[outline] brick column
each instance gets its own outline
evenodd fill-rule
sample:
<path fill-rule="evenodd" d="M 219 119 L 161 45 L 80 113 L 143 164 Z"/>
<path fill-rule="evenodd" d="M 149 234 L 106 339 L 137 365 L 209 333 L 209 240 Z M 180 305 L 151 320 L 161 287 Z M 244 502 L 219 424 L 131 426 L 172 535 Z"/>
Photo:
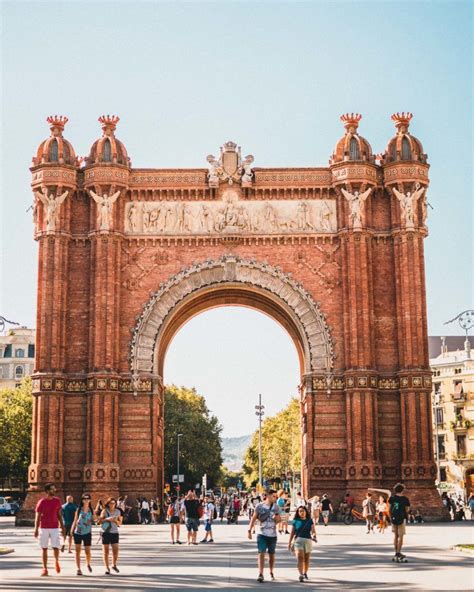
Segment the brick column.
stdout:
<path fill-rule="evenodd" d="M 344 343 L 346 375 L 345 409 L 347 441 L 346 476 L 349 490 L 362 490 L 369 486 L 376 486 L 380 484 L 381 471 L 378 446 L 378 405 L 376 383 L 372 383 L 374 372 L 373 284 L 372 253 L 372 239 L 366 230 L 351 230 L 343 238 L 342 245 L 344 250 L 342 275 L 343 287 Z"/>

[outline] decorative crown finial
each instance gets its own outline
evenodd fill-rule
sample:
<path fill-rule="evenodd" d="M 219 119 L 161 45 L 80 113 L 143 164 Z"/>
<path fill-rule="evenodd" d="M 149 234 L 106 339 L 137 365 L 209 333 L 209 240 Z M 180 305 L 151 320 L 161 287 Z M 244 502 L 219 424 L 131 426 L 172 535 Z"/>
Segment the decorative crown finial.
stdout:
<path fill-rule="evenodd" d="M 47 121 L 50 125 L 50 127 L 51 131 L 56 130 L 54 129 L 59 130 L 59 133 L 63 131 L 65 126 L 68 121 L 68 117 L 60 115 L 61 116 L 55 115 L 47 117 Z"/>
<path fill-rule="evenodd" d="M 391 118 L 395 123 L 395 125 L 398 130 L 403 127 L 404 128 L 408 128 L 411 120 L 413 116 L 413 114 L 409 112 L 404 112 L 398 113 L 399 112 L 392 114 Z"/>
<path fill-rule="evenodd" d="M 98 118 L 98 121 L 102 124 L 102 128 L 104 131 L 107 130 L 114 131 L 118 122 L 121 121 L 119 117 L 115 115 L 103 115 Z"/>
<path fill-rule="evenodd" d="M 362 117 L 362 115 L 358 113 L 348 113 L 341 115 L 340 120 L 343 122 L 345 130 L 349 131 L 352 126 L 355 130 L 356 130 Z"/>

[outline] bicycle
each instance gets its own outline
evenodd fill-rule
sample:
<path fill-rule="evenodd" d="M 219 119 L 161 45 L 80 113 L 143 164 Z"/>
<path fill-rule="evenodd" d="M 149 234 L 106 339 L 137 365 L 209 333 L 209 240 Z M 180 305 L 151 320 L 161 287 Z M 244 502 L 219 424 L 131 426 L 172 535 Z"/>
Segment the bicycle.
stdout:
<path fill-rule="evenodd" d="M 366 519 L 361 512 L 354 508 L 351 508 L 350 512 L 344 515 L 344 519 L 343 520 L 344 524 L 349 525 L 353 523 L 355 519 L 356 520 L 364 522 L 366 521 Z"/>

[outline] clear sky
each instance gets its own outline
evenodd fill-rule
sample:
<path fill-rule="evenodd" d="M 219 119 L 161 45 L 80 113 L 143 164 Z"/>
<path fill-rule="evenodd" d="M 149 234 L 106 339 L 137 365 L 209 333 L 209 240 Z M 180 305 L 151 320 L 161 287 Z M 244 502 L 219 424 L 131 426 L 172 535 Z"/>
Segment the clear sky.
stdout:
<path fill-rule="evenodd" d="M 44 118 L 50 114 L 66 114 L 70 119 L 65 134 L 80 155 L 85 155 L 101 130 L 96 118 L 103 113 L 117 113 L 121 118 L 117 135 L 124 141 L 135 167 L 198 167 L 228 139 L 238 142 L 245 154 L 254 153 L 256 166 L 324 166 L 343 130 L 339 117 L 346 110 L 364 114 L 359 130 L 370 142 L 375 153 L 381 152 L 395 131 L 389 116 L 395 111 L 408 110 L 415 114 L 410 131 L 422 140 L 431 165 L 429 236 L 425 244 L 430 334 L 458 333 L 457 327 L 445 328 L 442 323 L 466 308 L 473 308 L 472 113 L 472 2 L 226 2 L 215 3 L 101 2 L 2 2 L 2 112 L 1 131 L 2 197 L 0 314 L 29 326 L 35 323 L 36 246 L 32 239 L 30 175 L 28 168 L 38 144 L 50 134 Z M 270 333 L 271 321 L 259 315 L 228 310 L 209 313 L 206 332 L 197 318 L 178 335 L 169 354 L 170 377 L 179 384 L 202 386 L 214 410 L 221 392 L 211 384 L 223 384 L 223 377 L 210 381 L 189 370 L 192 366 L 171 364 L 171 355 L 192 359 L 212 353 L 212 330 L 220 331 L 229 315 L 238 321 L 232 332 L 244 324 L 257 338 L 260 332 Z M 283 383 L 281 401 L 287 396 L 291 362 L 275 366 L 276 383 Z M 281 354 L 292 347 L 287 336 L 268 341 Z M 231 382 L 236 393 L 251 387 L 239 371 Z M 197 331 L 201 346 L 192 350 Z"/>

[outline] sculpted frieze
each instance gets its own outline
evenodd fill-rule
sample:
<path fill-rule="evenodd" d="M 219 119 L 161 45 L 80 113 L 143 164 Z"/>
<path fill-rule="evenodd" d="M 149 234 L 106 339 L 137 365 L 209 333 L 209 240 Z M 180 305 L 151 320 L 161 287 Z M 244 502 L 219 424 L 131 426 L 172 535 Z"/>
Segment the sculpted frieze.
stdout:
<path fill-rule="evenodd" d="M 144 235 L 187 235 L 196 234 L 201 235 L 235 233 L 254 234 L 318 233 L 332 233 L 337 231 L 336 204 L 335 199 L 315 200 L 242 201 L 235 195 L 218 202 L 202 201 L 133 201 L 126 204 L 125 213 L 125 232 L 129 234 Z"/>

